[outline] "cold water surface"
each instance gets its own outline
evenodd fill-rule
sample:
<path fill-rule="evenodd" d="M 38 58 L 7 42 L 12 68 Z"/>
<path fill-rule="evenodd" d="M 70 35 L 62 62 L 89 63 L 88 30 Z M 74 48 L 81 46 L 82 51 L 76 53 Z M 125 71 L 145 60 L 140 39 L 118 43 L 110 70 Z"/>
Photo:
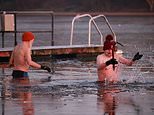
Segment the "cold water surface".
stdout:
<path fill-rule="evenodd" d="M 153 115 L 154 111 L 154 102 L 152 101 L 154 97 L 154 91 L 153 66 L 145 68 L 146 63 L 142 60 L 133 66 L 131 67 L 123 67 L 120 79 L 120 83 L 109 85 L 104 86 L 103 84 L 96 83 L 97 79 L 96 65 L 94 61 L 84 61 L 76 59 L 71 59 L 67 60 L 57 60 L 51 65 L 50 62 L 40 62 L 50 66 L 55 69 L 53 74 L 49 74 L 42 70 L 36 70 L 32 69 L 29 73 L 30 79 L 30 83 L 23 82 L 22 84 L 18 83 L 3 84 L 8 90 L 4 93 L 8 93 L 4 100 L 1 96 L 1 108 L 5 115 L 10 115 L 21 114 L 21 115 L 25 112 L 37 115 L 47 114 L 60 115 L 100 115 L 110 113 L 114 113 L 118 115 L 145 115 L 143 114 Z M 11 73 L 11 69 L 4 69 L 3 73 L 1 68 L 1 76 L 8 78 Z M 52 77 L 49 81 L 48 77 Z M 2 91 L 2 84 L 1 89 Z"/>

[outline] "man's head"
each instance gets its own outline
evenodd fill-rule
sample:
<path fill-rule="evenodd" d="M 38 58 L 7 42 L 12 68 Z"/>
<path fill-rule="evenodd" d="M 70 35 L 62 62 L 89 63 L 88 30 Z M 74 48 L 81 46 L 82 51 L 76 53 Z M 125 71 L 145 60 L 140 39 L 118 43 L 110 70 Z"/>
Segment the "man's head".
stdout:
<path fill-rule="evenodd" d="M 104 43 L 103 50 L 112 50 L 113 48 L 116 44 L 117 43 L 113 41 L 109 42 L 111 41 L 105 41 Z"/>
<path fill-rule="evenodd" d="M 22 36 L 22 41 L 30 41 L 34 39 L 35 37 L 33 33 L 31 32 L 24 32 Z"/>
<path fill-rule="evenodd" d="M 106 38 L 106 40 L 105 40 L 103 48 L 105 55 L 109 57 L 112 56 L 112 50 L 116 51 L 116 46 L 115 48 L 116 43 L 117 42 L 113 41 L 113 39 L 112 35 L 107 35 Z"/>
<path fill-rule="evenodd" d="M 104 52 L 106 50 L 113 50 L 111 49 L 116 48 L 114 49 L 116 52 L 117 48 L 116 46 L 115 48 L 116 43 L 113 39 L 113 36 L 109 34 L 108 34 L 105 39 L 104 45 L 103 48 Z"/>
<path fill-rule="evenodd" d="M 106 40 L 104 41 L 112 41 L 113 40 L 113 36 L 109 34 L 106 36 Z"/>
<path fill-rule="evenodd" d="M 112 56 L 113 43 L 111 42 L 104 42 L 103 51 L 104 49 L 104 54 L 109 57 Z"/>

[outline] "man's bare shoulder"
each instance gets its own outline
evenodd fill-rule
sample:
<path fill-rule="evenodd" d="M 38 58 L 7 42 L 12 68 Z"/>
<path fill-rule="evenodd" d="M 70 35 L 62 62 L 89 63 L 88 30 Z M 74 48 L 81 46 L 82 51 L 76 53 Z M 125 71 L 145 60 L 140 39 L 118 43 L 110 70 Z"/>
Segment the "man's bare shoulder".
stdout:
<path fill-rule="evenodd" d="M 14 49 L 15 52 L 21 52 L 22 54 L 29 53 L 30 52 L 30 48 L 27 47 L 21 44 L 18 44 Z"/>
<path fill-rule="evenodd" d="M 104 54 L 101 54 L 96 57 L 98 58 L 104 57 Z"/>
<path fill-rule="evenodd" d="M 97 56 L 96 61 L 99 62 L 103 59 L 104 59 L 104 54 L 101 54 Z"/>
<path fill-rule="evenodd" d="M 115 53 L 115 58 L 119 60 L 119 59 L 124 58 L 122 54 L 119 54 Z"/>

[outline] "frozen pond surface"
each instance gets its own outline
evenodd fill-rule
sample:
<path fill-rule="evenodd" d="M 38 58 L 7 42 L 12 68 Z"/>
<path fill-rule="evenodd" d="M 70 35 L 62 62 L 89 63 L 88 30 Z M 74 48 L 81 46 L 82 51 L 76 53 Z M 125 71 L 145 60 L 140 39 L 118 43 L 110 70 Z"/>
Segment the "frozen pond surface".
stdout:
<path fill-rule="evenodd" d="M 124 51 L 124 56 L 130 58 L 138 51 L 144 55 L 143 58 L 134 65 L 130 67 L 123 66 L 121 73 L 120 79 L 120 83 L 105 86 L 101 84 L 96 83 L 97 79 L 97 75 L 95 58 L 89 61 L 87 56 L 84 60 L 80 58 L 76 59 L 65 59 L 63 60 L 55 59 L 52 65 L 51 60 L 47 60 L 39 62 L 50 66 L 54 70 L 54 74 L 49 74 L 42 70 L 37 70 L 31 69 L 29 73 L 30 79 L 30 84 L 23 80 L 23 86 L 19 83 L 13 83 L 9 82 L 2 84 L 2 78 L 6 77 L 5 78 L 7 82 L 10 77 L 11 73 L 11 69 L 5 68 L 4 69 L 0 68 L 0 79 L 1 77 L 0 86 L 1 95 L 0 102 L 0 112 L 4 115 L 51 115 L 101 115 L 105 114 L 108 115 L 107 113 L 119 115 L 154 115 L 154 100 L 153 102 L 154 94 L 154 42 L 154 17 L 126 17 L 118 17 L 114 16 L 109 18 L 111 25 L 115 31 L 117 36 L 117 40 L 124 44 L 126 47 L 118 47 Z M 72 17 L 70 16 L 68 17 L 55 17 L 55 31 L 54 36 L 56 45 L 69 45 L 70 29 Z M 84 28 L 87 28 L 85 24 L 79 24 L 80 31 L 75 33 L 76 38 L 73 44 L 78 44 L 87 43 L 88 35 Z M 37 38 L 34 44 L 35 46 L 42 45 L 49 45 L 49 37 L 43 34 L 37 34 Z M 29 25 L 29 20 L 22 22 L 22 16 L 18 23 L 23 23 L 18 28 L 23 30 L 32 26 Z M 30 24 L 34 24 L 33 28 L 38 25 L 44 29 L 47 28 L 49 22 L 45 17 L 46 25 L 39 25 L 39 20 L 34 21 L 30 23 Z M 6 41 L 5 46 L 9 46 L 11 42 L 9 39 L 11 35 L 6 35 Z M 4 98 L 2 96 L 2 92 L 5 86 L 7 90 L 4 92 L 8 95 Z M 93 39 L 93 43 L 97 44 L 98 40 Z M 95 31 L 93 38 L 97 38 L 97 34 L 95 37 Z M 20 43 L 20 35 L 18 39 Z M 51 77 L 50 81 L 47 77 Z M 105 28 L 105 32 L 109 33 L 108 32 Z M 48 40 L 44 40 L 45 37 Z"/>

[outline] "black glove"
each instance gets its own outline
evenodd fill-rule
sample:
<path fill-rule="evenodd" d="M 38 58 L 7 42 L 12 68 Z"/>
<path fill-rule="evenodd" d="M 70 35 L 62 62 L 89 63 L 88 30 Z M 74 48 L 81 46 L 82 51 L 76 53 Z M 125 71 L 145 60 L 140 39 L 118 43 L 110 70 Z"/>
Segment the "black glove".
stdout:
<path fill-rule="evenodd" d="M 41 64 L 41 69 L 46 70 L 47 70 L 50 74 L 51 70 L 48 66 L 42 66 Z"/>
<path fill-rule="evenodd" d="M 117 59 L 111 59 L 107 61 L 106 60 L 106 64 L 105 62 L 106 66 L 107 66 L 111 64 L 117 64 L 119 63 L 115 60 Z"/>
<path fill-rule="evenodd" d="M 143 55 L 141 53 L 140 55 L 138 51 L 133 58 L 132 61 L 135 61 L 141 59 Z"/>

